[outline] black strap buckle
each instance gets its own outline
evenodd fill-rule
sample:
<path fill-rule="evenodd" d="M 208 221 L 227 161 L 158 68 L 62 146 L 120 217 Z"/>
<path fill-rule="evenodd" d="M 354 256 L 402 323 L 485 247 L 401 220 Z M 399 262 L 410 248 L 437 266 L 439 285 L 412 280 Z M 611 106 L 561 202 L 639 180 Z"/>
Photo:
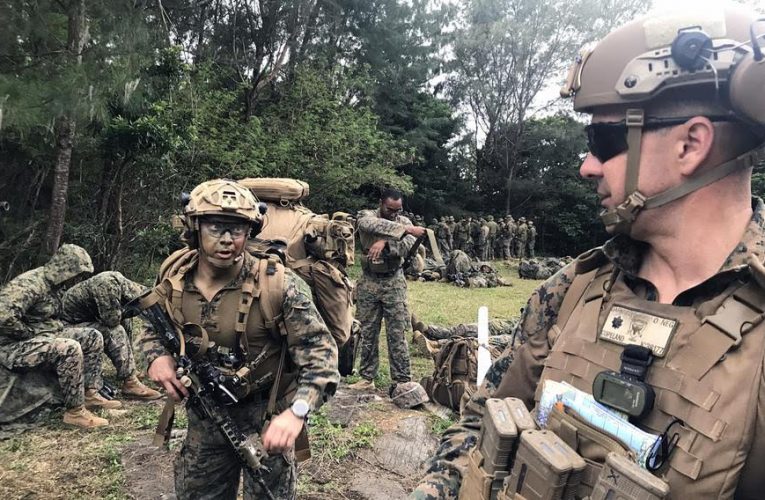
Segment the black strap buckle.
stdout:
<path fill-rule="evenodd" d="M 621 359 L 622 363 L 620 369 L 620 373 L 626 376 L 635 378 L 643 383 L 649 368 L 653 361 L 654 357 L 651 349 L 642 346 L 634 345 L 627 345 L 621 355 Z"/>

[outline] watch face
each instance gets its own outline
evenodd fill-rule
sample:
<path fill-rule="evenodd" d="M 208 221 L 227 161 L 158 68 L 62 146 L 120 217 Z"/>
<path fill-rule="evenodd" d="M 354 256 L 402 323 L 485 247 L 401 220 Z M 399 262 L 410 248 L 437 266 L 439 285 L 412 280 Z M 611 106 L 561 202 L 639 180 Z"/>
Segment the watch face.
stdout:
<path fill-rule="evenodd" d="M 291 410 L 297 417 L 304 418 L 308 413 L 310 408 L 307 402 L 303 400 L 295 400 L 292 405 Z"/>

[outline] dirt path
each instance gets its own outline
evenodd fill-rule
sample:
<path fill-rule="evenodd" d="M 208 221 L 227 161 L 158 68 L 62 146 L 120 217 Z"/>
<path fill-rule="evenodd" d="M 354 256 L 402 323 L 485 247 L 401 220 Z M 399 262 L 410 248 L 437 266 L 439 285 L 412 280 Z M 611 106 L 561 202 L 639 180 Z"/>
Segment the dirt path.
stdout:
<path fill-rule="evenodd" d="M 311 430 L 313 458 L 300 465 L 299 499 L 308 500 L 341 499 L 366 500 L 392 500 L 405 498 L 422 475 L 422 464 L 435 451 L 437 439 L 432 429 L 434 418 L 425 410 L 402 410 L 393 405 L 382 392 L 355 392 L 343 385 L 317 418 Z M 121 457 L 125 476 L 125 492 L 137 500 L 174 499 L 172 462 L 183 433 L 176 431 L 171 452 L 151 446 L 151 436 L 146 436 L 124 446 Z"/>

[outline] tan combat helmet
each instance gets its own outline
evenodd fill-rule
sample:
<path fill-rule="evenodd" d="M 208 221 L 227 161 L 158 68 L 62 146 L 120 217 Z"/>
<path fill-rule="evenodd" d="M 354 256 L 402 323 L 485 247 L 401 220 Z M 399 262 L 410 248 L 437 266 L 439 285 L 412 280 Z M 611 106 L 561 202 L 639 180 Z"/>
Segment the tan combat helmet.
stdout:
<path fill-rule="evenodd" d="M 194 232 L 199 231 L 199 218 L 206 216 L 217 216 L 232 217 L 246 220 L 254 227 L 261 222 L 264 212 L 264 208 L 250 190 L 231 180 L 217 179 L 201 183 L 193 189 L 184 208 L 185 224 L 187 229 Z"/>
<path fill-rule="evenodd" d="M 607 226 L 613 226 L 616 232 L 628 233 L 632 224 L 640 211 L 661 206 L 714 182 L 737 170 L 751 167 L 765 158 L 765 152 L 761 146 L 707 171 L 696 175 L 684 183 L 649 198 L 637 191 L 639 171 L 641 138 L 645 126 L 651 122 L 682 117 L 662 116 L 660 110 L 648 117 L 644 114 L 647 105 L 669 90 L 698 91 L 708 95 L 710 104 L 715 103 L 724 110 L 723 120 L 737 120 L 760 130 L 765 124 L 765 99 L 762 94 L 765 77 L 765 60 L 761 46 L 764 23 L 742 7 L 722 5 L 703 9 L 687 10 L 673 14 L 655 14 L 632 22 L 612 32 L 591 50 L 584 49 L 577 58 L 561 91 L 562 97 L 573 97 L 575 111 L 593 113 L 598 107 L 615 105 L 624 107 L 628 150 L 625 184 L 626 200 L 616 208 L 602 213 L 601 218 Z"/>
<path fill-rule="evenodd" d="M 70 279 L 86 274 L 91 274 L 94 270 L 91 258 L 85 249 L 79 246 L 72 244 L 64 244 L 59 249 L 44 266 L 44 277 L 54 285 L 59 285 Z"/>

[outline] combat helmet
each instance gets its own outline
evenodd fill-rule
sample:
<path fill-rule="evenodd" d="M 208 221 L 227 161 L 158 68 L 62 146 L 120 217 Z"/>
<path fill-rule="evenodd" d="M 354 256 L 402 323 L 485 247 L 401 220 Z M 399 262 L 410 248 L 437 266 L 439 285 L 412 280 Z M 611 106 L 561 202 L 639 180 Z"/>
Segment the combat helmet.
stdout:
<path fill-rule="evenodd" d="M 255 228 L 259 228 L 266 210 L 266 206 L 260 203 L 253 193 L 248 189 L 231 180 L 223 179 L 217 179 L 204 182 L 195 187 L 190 194 L 184 197 L 184 224 L 188 230 L 187 239 L 193 241 L 192 234 L 199 230 L 199 219 L 208 216 L 219 216 L 237 218 L 247 221 Z"/>
<path fill-rule="evenodd" d="M 79 246 L 72 244 L 64 244 L 58 250 L 44 266 L 44 275 L 47 280 L 54 285 L 59 285 L 73 278 L 86 274 L 91 274 L 94 270 L 91 258 L 85 249 Z"/>
<path fill-rule="evenodd" d="M 650 15 L 627 24 L 611 33 L 592 49 L 584 48 L 573 64 L 561 92 L 562 97 L 573 97 L 575 111 L 590 113 L 602 106 L 621 106 L 625 111 L 623 123 L 626 129 L 627 163 L 625 182 L 625 201 L 617 207 L 601 212 L 601 219 L 616 232 L 627 233 L 640 211 L 658 207 L 682 197 L 741 169 L 749 168 L 765 159 L 765 151 L 761 145 L 731 160 L 696 174 L 684 182 L 649 198 L 638 191 L 641 138 L 646 126 L 653 124 L 660 126 L 680 125 L 692 117 L 668 116 L 659 109 L 646 116 L 646 106 L 669 91 L 693 92 L 703 96 L 704 101 L 723 111 L 713 121 L 739 121 L 750 125 L 752 130 L 762 130 L 765 125 L 765 99 L 761 98 L 765 77 L 765 59 L 757 32 L 759 19 L 741 6 L 723 5 L 714 7 Z"/>
<path fill-rule="evenodd" d="M 391 387 L 389 394 L 393 403 L 397 405 L 398 407 L 408 409 L 428 402 L 429 398 L 426 391 L 419 383 L 412 381 L 409 382 L 399 383 Z"/>

